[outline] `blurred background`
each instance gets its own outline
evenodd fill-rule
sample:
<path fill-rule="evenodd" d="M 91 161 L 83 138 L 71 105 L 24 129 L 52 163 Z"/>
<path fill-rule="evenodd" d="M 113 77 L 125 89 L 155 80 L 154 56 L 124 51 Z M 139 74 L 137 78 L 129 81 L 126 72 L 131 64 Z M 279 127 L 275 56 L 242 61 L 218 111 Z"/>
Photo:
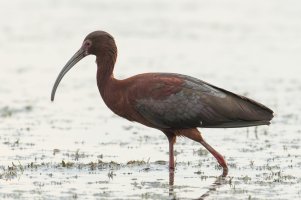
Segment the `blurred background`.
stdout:
<path fill-rule="evenodd" d="M 210 191 L 207 198 L 218 199 L 297 199 L 301 197 L 300 176 L 301 157 L 300 150 L 301 131 L 299 114 L 301 110 L 300 96 L 301 84 L 300 76 L 301 54 L 301 2 L 296 0 L 231 0 L 227 1 L 213 0 L 163 0 L 100 0 L 43 0 L 14 0 L 0 2 L 0 146 L 0 198 L 46 197 L 51 198 L 123 198 L 142 199 L 197 198 Z M 94 30 L 104 30 L 114 36 L 119 50 L 118 60 L 115 69 L 115 76 L 120 79 L 144 72 L 170 72 L 186 74 L 201 79 L 218 86 L 249 97 L 261 102 L 274 110 L 277 115 L 270 127 L 219 130 L 211 129 L 201 130 L 208 142 L 223 154 L 230 165 L 229 179 L 218 187 L 214 183 L 220 172 L 216 165 L 216 161 L 197 144 L 180 137 L 176 146 L 178 163 L 174 186 L 170 193 L 167 165 L 157 161 L 167 161 L 168 145 L 165 136 L 157 131 L 124 120 L 114 115 L 101 100 L 96 84 L 96 72 L 95 57 L 89 56 L 83 60 L 65 76 L 58 89 L 54 103 L 50 102 L 51 88 L 60 70 L 68 60 L 80 47 L 85 36 Z M 113 162 L 117 165 L 108 166 L 91 171 L 87 164 L 100 161 L 106 163 Z M 128 166 L 129 161 L 143 161 L 141 165 Z M 62 161 L 70 163 L 70 168 L 63 167 Z M 81 164 L 84 170 L 79 170 Z"/>

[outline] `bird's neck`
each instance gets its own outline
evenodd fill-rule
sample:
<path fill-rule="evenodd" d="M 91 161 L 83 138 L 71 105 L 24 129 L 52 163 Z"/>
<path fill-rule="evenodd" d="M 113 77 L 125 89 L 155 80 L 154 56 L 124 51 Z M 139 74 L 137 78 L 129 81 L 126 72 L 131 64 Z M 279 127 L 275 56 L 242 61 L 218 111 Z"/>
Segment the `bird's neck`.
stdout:
<path fill-rule="evenodd" d="M 115 79 L 113 75 L 113 71 L 115 62 L 113 61 L 110 62 L 97 59 L 97 67 L 98 65 L 97 74 L 97 83 L 99 91 L 106 105 L 116 114 L 121 116 L 125 116 L 124 115 L 123 111 L 119 108 L 123 107 L 122 89 L 121 90 L 122 85 L 120 80 Z"/>
<path fill-rule="evenodd" d="M 100 57 L 102 58 L 97 57 L 96 61 L 97 65 L 97 84 L 100 92 L 103 98 L 106 94 L 109 89 L 110 91 L 110 86 L 111 88 L 117 80 L 114 77 L 113 72 L 115 63 L 115 59 L 106 57 Z"/>
<path fill-rule="evenodd" d="M 110 46 L 105 46 L 104 50 L 103 51 L 99 51 L 97 55 L 96 54 L 97 74 L 97 82 L 99 90 L 102 96 L 105 91 L 105 89 L 109 87 L 110 86 L 112 82 L 116 81 L 116 79 L 114 79 L 113 72 L 116 60 L 117 60 L 117 48 L 115 44 L 114 44 Z"/>

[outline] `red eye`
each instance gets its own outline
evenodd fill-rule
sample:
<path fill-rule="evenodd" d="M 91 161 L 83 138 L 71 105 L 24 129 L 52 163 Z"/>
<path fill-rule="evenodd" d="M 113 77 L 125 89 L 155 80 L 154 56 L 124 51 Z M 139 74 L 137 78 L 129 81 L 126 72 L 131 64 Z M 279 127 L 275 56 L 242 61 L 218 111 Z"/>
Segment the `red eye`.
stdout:
<path fill-rule="evenodd" d="M 90 47 L 91 46 L 91 42 L 90 41 L 86 41 L 85 44 L 86 47 Z"/>

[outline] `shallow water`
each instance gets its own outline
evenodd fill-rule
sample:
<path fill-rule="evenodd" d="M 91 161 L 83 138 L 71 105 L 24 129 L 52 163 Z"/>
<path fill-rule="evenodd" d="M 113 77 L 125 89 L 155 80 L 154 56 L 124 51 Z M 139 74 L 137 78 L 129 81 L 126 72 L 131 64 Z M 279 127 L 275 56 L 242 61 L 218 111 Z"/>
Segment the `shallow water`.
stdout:
<path fill-rule="evenodd" d="M 301 110 L 300 96 L 301 86 L 300 74 L 301 32 L 301 3 L 297 1 L 272 0 L 264 1 L 241 1 L 237 0 L 225 1 L 158 1 L 122 0 L 57 1 L 18 0 L 0 2 L 0 46 L 1 60 L 0 89 L 0 198 L 44 198 L 54 199 L 58 198 L 138 199 L 301 199 L 301 155 L 300 151 L 301 131 L 299 114 Z M 214 158 L 198 144 L 185 138 L 178 138 L 175 146 L 176 154 L 175 186 L 169 186 L 168 162 L 168 142 L 164 135 L 157 131 L 117 117 L 106 107 L 100 98 L 95 82 L 96 67 L 92 56 L 83 60 L 63 79 L 57 92 L 55 102 L 50 103 L 50 91 L 56 77 L 62 66 L 79 47 L 86 34 L 97 29 L 105 30 L 114 35 L 119 49 L 119 56 L 116 68 L 116 77 L 123 78 L 140 73 L 154 71 L 184 73 L 207 81 L 218 86 L 253 98 L 272 108 L 277 113 L 270 127 L 231 129 L 200 129 L 208 143 L 224 155 L 229 165 L 229 176 L 223 179 L 219 178 L 221 171 Z"/>

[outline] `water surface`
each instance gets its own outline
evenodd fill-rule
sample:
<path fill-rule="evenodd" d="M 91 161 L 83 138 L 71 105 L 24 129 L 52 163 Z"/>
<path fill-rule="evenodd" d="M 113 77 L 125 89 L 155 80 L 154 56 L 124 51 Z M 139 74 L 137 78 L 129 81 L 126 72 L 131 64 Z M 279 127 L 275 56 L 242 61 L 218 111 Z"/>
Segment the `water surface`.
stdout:
<path fill-rule="evenodd" d="M 300 74 L 301 32 L 301 3 L 296 0 L 241 1 L 237 0 L 223 1 L 208 0 L 200 1 L 149 1 L 131 0 L 126 2 L 119 0 L 95 1 L 50 0 L 46 1 L 29 0 L 0 1 L 0 42 L 1 66 L 0 81 L 0 198 L 41 199 L 75 198 L 84 199 L 173 199 L 301 199 L 301 158 L 300 149 L 301 131 L 299 114 L 301 110 L 300 96 L 301 86 Z M 66 62 L 80 46 L 87 33 L 99 29 L 108 31 L 115 37 L 119 50 L 115 76 L 120 79 L 144 72 L 172 72 L 190 75 L 224 88 L 253 98 L 272 108 L 277 113 L 270 127 L 230 129 L 200 129 L 208 143 L 224 155 L 229 165 L 229 175 L 224 179 L 219 178 L 221 171 L 215 160 L 201 145 L 184 138 L 178 138 L 176 145 L 176 169 L 174 186 L 169 186 L 168 161 L 168 143 L 163 133 L 122 119 L 115 115 L 105 106 L 97 90 L 95 78 L 96 68 L 93 56 L 86 58 L 70 71 L 61 83 L 54 103 L 50 103 L 50 92 L 56 76 Z"/>

